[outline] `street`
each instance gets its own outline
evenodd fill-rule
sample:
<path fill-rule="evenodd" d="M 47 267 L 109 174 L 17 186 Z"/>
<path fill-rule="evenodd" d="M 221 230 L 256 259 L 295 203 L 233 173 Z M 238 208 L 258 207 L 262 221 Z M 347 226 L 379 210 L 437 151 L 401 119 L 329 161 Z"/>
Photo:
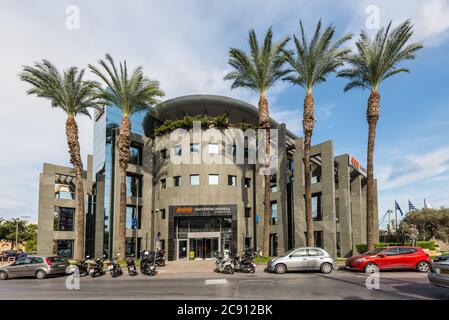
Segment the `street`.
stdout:
<path fill-rule="evenodd" d="M 67 290 L 66 285 L 66 277 L 53 277 L 42 280 L 30 279 L 13 279 L 0 282 L 0 300 L 11 299 L 127 299 L 268 299 L 365 299 L 369 300 L 380 299 L 394 300 L 409 299 L 449 299 L 449 290 L 433 286 L 428 282 L 426 274 L 409 271 L 381 272 L 379 289 L 370 290 L 366 288 L 366 274 L 343 270 L 335 271 L 328 275 L 314 272 L 290 273 L 280 275 L 264 272 L 261 265 L 255 274 L 239 274 L 227 275 L 215 273 L 209 270 L 202 272 L 194 271 L 187 269 L 183 272 L 173 272 L 168 269 L 161 268 L 159 274 L 153 277 L 141 275 L 130 277 L 124 269 L 124 275 L 114 279 L 108 274 L 97 278 L 85 277 L 80 279 L 79 290 Z"/>

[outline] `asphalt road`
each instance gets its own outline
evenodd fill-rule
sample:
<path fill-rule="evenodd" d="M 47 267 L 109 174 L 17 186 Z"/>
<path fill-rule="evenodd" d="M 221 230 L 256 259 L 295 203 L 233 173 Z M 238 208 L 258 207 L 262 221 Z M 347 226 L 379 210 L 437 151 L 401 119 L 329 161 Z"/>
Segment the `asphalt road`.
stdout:
<path fill-rule="evenodd" d="M 11 299 L 125 299 L 268 299 L 386 299 L 449 299 L 449 290 L 433 286 L 427 281 L 427 275 L 415 272 L 380 272 L 379 289 L 368 290 L 365 284 L 367 275 L 348 271 L 336 271 L 328 275 L 308 272 L 304 273 L 290 273 L 282 275 L 267 273 L 260 270 L 254 274 L 244 274 L 224 275 L 211 272 L 207 273 L 187 273 L 167 274 L 161 273 L 153 277 L 139 275 L 135 277 L 131 277 L 126 274 L 118 278 L 111 278 L 109 274 L 98 278 L 85 277 L 81 278 L 79 290 L 67 290 L 66 285 L 66 277 L 55 277 L 42 280 L 30 279 L 13 279 L 0 282 L 0 300 Z"/>

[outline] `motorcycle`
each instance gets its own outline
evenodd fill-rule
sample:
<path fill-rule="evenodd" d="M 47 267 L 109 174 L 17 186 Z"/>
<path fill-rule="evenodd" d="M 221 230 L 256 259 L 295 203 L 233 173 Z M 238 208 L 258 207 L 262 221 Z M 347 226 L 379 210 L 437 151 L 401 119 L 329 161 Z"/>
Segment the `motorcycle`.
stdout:
<path fill-rule="evenodd" d="M 217 258 L 216 256 L 215 267 L 214 271 L 216 272 L 228 274 L 233 274 L 234 272 L 234 266 L 232 260 L 232 259 L 226 257 L 220 256 L 218 256 Z"/>
<path fill-rule="evenodd" d="M 159 250 L 156 255 L 156 265 L 160 267 L 162 267 L 166 265 L 165 250 Z"/>
<path fill-rule="evenodd" d="M 128 273 L 131 276 L 136 276 L 138 274 L 137 271 L 134 258 L 130 257 L 129 256 L 126 260 L 126 262 Z"/>
<path fill-rule="evenodd" d="M 150 276 L 154 276 L 156 272 L 156 268 L 155 261 L 154 252 L 150 252 L 146 250 L 141 254 L 141 262 L 140 269 L 141 273 Z"/>
<path fill-rule="evenodd" d="M 76 269 L 78 269 L 78 275 L 82 277 L 83 276 L 85 276 L 89 274 L 89 265 L 88 260 L 91 258 L 88 256 L 86 256 L 84 260 L 78 262 L 73 265 L 69 266 L 68 269 L 67 273 L 72 274 L 74 274 Z"/>
<path fill-rule="evenodd" d="M 108 270 L 109 270 L 112 277 L 117 277 L 123 274 L 123 272 L 119 264 L 119 262 L 118 260 L 120 256 L 120 254 L 117 254 L 115 258 L 110 261 L 108 265 Z"/>
<path fill-rule="evenodd" d="M 237 272 L 250 273 L 255 273 L 256 269 L 256 265 L 250 261 L 252 260 L 247 257 L 248 256 L 242 255 L 242 259 L 238 256 L 235 257 L 233 261 L 235 271 Z"/>
<path fill-rule="evenodd" d="M 99 275 L 104 275 L 105 273 L 104 269 L 103 268 L 104 261 L 106 260 L 106 256 L 104 254 L 102 257 L 95 260 L 95 263 L 92 268 L 90 268 L 89 272 L 93 278 Z"/>

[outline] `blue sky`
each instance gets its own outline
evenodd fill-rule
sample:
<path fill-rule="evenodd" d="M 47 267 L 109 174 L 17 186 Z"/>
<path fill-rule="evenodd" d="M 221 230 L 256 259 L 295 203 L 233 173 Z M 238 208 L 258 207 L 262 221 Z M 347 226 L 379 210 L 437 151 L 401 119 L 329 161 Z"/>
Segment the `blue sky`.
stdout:
<path fill-rule="evenodd" d="M 117 59 L 127 59 L 130 66 L 142 65 L 149 76 L 158 79 L 169 98 L 187 94 L 206 93 L 228 95 L 256 104 L 257 96 L 244 90 L 230 90 L 230 84 L 223 81 L 223 76 L 230 70 L 227 64 L 227 49 L 232 46 L 247 50 L 247 36 L 249 28 L 254 28 L 261 38 L 271 24 L 276 38 L 298 33 L 300 18 L 309 34 L 320 17 L 324 24 L 334 23 L 338 34 L 350 32 L 356 34 L 366 26 L 368 5 L 376 5 L 380 26 L 391 20 L 396 24 L 410 17 L 415 23 L 414 41 L 422 41 L 426 47 L 419 52 L 416 60 L 403 63 L 412 71 L 387 80 L 381 87 L 381 115 L 376 143 L 375 168 L 379 183 L 379 215 L 391 208 L 396 198 L 405 212 L 408 198 L 419 208 L 425 197 L 434 207 L 449 206 L 449 144 L 447 140 L 449 125 L 449 54 L 449 0 L 408 1 L 405 7 L 398 1 L 336 1 L 163 1 L 38 1 L 16 1 L 4 0 L 0 5 L 0 41 L 2 45 L 0 64 L 0 93 L 2 125 L 0 129 L 0 168 L 2 175 L 0 182 L 0 216 L 9 217 L 28 215 L 37 221 L 38 179 L 43 162 L 69 164 L 64 131 L 64 113 L 50 109 L 48 102 L 25 94 L 27 86 L 16 78 L 21 66 L 46 57 L 62 69 L 72 65 L 83 67 L 110 53 Z M 318 143 L 332 138 L 336 153 L 351 153 L 365 164 L 367 132 L 365 115 L 368 92 L 361 90 L 343 94 L 344 80 L 331 76 L 314 90 L 317 118 L 313 141 Z M 282 82 L 268 94 L 272 115 L 277 120 L 286 123 L 291 130 L 301 134 L 303 90 Z M 83 156 L 92 152 L 92 123 L 87 119 L 79 118 Z M 80 28 L 71 30 L 66 27 L 67 5 L 77 5 L 80 15 Z"/>

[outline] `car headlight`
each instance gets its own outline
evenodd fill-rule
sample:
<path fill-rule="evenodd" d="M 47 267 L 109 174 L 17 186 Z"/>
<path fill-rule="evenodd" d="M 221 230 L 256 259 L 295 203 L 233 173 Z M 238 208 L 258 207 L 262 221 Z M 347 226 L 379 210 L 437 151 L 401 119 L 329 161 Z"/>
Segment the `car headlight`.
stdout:
<path fill-rule="evenodd" d="M 359 263 L 365 260 L 364 258 L 360 258 L 358 259 L 357 259 L 353 262 L 358 263 Z"/>

